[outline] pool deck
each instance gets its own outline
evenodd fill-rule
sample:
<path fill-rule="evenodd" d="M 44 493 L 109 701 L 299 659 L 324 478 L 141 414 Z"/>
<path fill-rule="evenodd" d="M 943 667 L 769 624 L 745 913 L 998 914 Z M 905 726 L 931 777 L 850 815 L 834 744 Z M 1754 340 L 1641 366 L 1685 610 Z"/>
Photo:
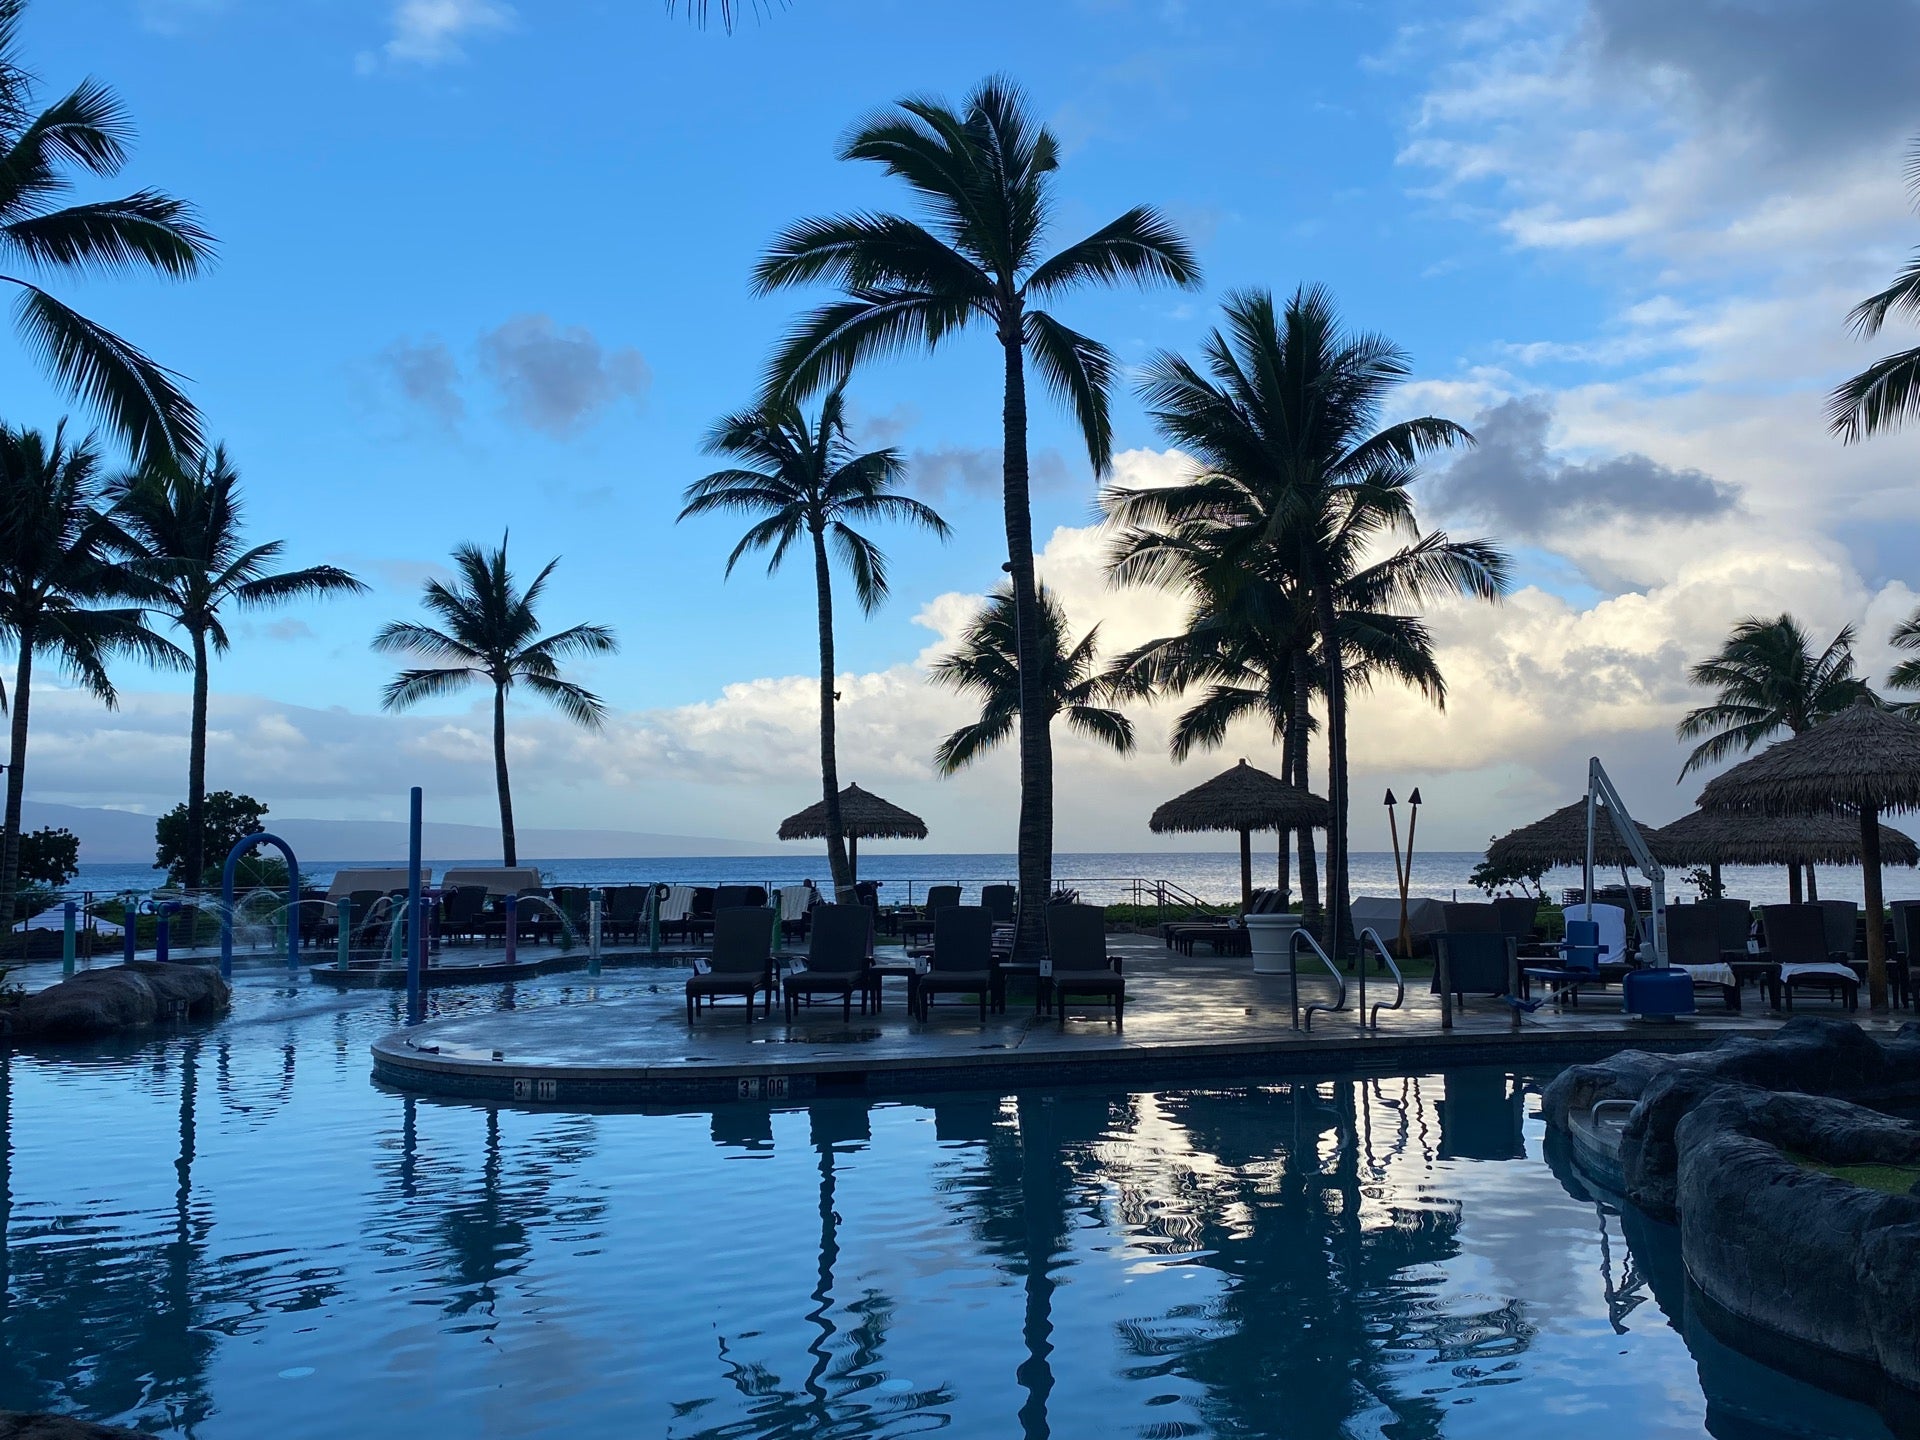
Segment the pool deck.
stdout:
<path fill-rule="evenodd" d="M 803 1099 L 820 1094 L 889 1094 L 1072 1083 L 1145 1083 L 1428 1068 L 1485 1063 L 1538 1064 L 1596 1059 L 1624 1048 L 1687 1051 L 1731 1035 L 1766 1035 L 1785 1022 L 1749 990 L 1745 1013 L 1729 1013 L 1703 997 L 1701 1014 L 1672 1023 L 1623 1017 L 1615 991 L 1592 992 L 1578 1009 L 1544 1006 L 1512 1029 L 1512 1010 L 1496 1000 L 1470 1000 L 1451 1031 L 1442 1030 L 1439 1004 L 1420 979 L 1401 1010 L 1381 1012 L 1377 1031 L 1356 1023 L 1357 989 L 1350 979 L 1347 1011 L 1315 1014 L 1311 1031 L 1293 1028 L 1289 979 L 1252 974 L 1248 960 L 1177 956 L 1149 937 L 1114 936 L 1109 948 L 1124 956 L 1128 990 L 1125 1026 L 1117 1029 L 1105 1008 L 1070 1009 L 1066 1024 L 1035 1014 L 1030 994 L 1016 989 L 1004 1012 L 981 1021 L 973 1004 L 941 1003 L 924 1026 L 907 1015 L 903 980 L 888 980 L 881 1012 L 842 1017 L 839 1002 L 802 1007 L 790 1026 L 781 1006 L 749 1023 L 739 1001 L 724 1002 L 688 1024 L 678 964 L 643 991 L 627 976 L 566 1003 L 457 1016 L 387 1035 L 373 1045 L 375 1080 L 406 1092 L 567 1108 L 687 1101 Z M 1301 1002 L 1333 1000 L 1333 982 L 1302 976 Z M 1874 1033 L 1891 1033 L 1911 1016 L 1871 1017 L 1863 1010 L 1852 1017 Z M 1370 977 L 1368 1003 L 1392 999 L 1392 985 Z M 1801 1013 L 1843 1015 L 1838 1006 L 1812 1003 Z"/>

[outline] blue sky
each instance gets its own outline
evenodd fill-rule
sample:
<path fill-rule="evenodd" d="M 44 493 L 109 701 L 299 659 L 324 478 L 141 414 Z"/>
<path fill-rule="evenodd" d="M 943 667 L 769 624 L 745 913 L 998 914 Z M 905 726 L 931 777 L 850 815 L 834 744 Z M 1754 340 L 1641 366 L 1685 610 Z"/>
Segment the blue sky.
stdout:
<path fill-rule="evenodd" d="M 1817 432 L 1817 396 L 1860 352 L 1839 320 L 1918 234 L 1899 189 L 1900 143 L 1920 122 L 1901 38 L 1917 28 L 1909 0 L 1718 4 L 1677 16 L 1650 1 L 1190 5 L 1174 0 L 798 0 L 726 33 L 667 18 L 653 0 L 39 0 L 26 22 L 27 52 L 52 89 L 93 73 L 117 87 L 140 126 L 131 178 L 193 199 L 222 244 L 217 271 L 182 287 L 115 279 L 60 289 L 179 370 L 244 472 L 256 532 L 364 574 L 373 595 L 258 621 L 217 673 L 215 762 L 292 814 L 384 815 L 414 753 L 452 819 L 485 819 L 492 805 L 483 766 L 467 774 L 468 707 L 408 722 L 375 719 L 385 665 L 364 644 L 455 542 L 511 536 L 522 568 L 563 555 L 548 615 L 615 625 L 625 650 L 583 674 L 625 717 L 596 749 L 525 711 L 522 808 L 526 821 L 745 836 L 806 791 L 802 678 L 812 662 L 808 574 L 719 576 L 733 533 L 724 521 L 671 524 L 709 422 L 749 398 L 768 348 L 804 301 L 748 295 L 748 267 L 778 227 L 806 213 L 905 204 L 885 178 L 832 158 L 850 120 L 909 91 L 955 96 L 990 71 L 1016 76 L 1063 141 L 1059 242 L 1140 201 L 1162 206 L 1189 231 L 1207 272 L 1201 291 L 1086 294 L 1059 309 L 1130 362 L 1197 344 L 1226 288 L 1329 283 L 1354 324 L 1384 330 L 1413 353 L 1419 379 L 1403 403 L 1495 427 L 1472 470 L 1434 480 L 1428 520 L 1509 540 L 1528 590 L 1499 614 L 1435 617 L 1458 680 L 1444 724 L 1407 697 L 1378 696 L 1371 759 L 1382 775 L 1436 776 L 1461 844 L 1577 785 L 1585 748 L 1615 742 L 1655 811 L 1684 809 L 1670 733 L 1686 661 L 1748 607 L 1799 603 L 1819 627 L 1907 609 L 1910 445 L 1842 453 Z M 953 544 L 888 532 L 897 597 L 876 619 L 843 623 L 839 659 L 870 719 L 851 724 L 852 770 L 938 810 L 957 849 L 1010 842 L 1003 769 L 941 787 L 925 761 L 955 702 L 923 700 L 915 666 L 995 578 L 1005 549 L 997 496 L 998 360 L 986 336 L 861 373 L 852 389 L 866 438 L 908 451 L 919 490 L 953 521 Z M 181 682 L 131 671 L 121 720 L 56 703 L 42 798 L 163 808 L 175 790 L 165 716 Z M 1087 459 L 1058 410 L 1035 407 L 1036 528 L 1078 622 L 1139 639 L 1172 615 L 1096 586 Z M 1142 841 L 1151 797 L 1202 775 L 1065 756 L 1062 842 Z M 12 416 L 50 421 L 66 410 L 11 344 L 0 348 Z M 1137 475 L 1173 463 L 1125 390 L 1115 396 L 1116 441 Z M 1839 93 L 1834 47 L 1866 39 L 1870 52 Z"/>

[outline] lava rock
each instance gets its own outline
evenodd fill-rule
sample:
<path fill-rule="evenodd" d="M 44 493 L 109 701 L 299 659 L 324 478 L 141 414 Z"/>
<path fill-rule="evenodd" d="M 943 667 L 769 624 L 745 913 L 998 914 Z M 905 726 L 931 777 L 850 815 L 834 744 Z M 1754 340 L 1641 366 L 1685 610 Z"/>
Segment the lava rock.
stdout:
<path fill-rule="evenodd" d="M 1725 1311 L 1773 1332 L 1882 1369 L 1905 1386 L 1920 1388 L 1920 1243 L 1920 1197 L 1876 1192 L 1803 1164 L 1797 1156 L 1832 1165 L 1920 1163 L 1920 1127 L 1834 1097 L 1766 1091 L 1749 1085 L 1723 1084 L 1686 1110 L 1676 1126 L 1677 1200 L 1685 1265 L 1695 1284 Z"/>
<path fill-rule="evenodd" d="M 215 1019 L 228 1013 L 232 987 L 213 970 L 189 965 L 137 961 L 108 968 L 84 971 L 25 998 L 13 1012 L 14 1034 L 31 1038 L 62 1041 L 96 1039 L 166 1021 Z"/>
<path fill-rule="evenodd" d="M 157 1440 L 150 1434 L 125 1428 L 91 1423 L 74 1417 L 54 1414 L 0 1411 L 0 1440 Z"/>

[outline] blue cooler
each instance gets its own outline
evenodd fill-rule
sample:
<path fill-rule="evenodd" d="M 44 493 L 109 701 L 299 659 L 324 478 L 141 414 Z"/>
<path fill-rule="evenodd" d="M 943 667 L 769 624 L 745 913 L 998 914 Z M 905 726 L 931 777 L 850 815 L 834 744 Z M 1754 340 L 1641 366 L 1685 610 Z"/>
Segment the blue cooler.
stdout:
<path fill-rule="evenodd" d="M 1630 971 L 1622 978 L 1623 1012 L 1645 1018 L 1668 1018 L 1694 1014 L 1696 1010 L 1692 977 L 1686 970 L 1675 967 Z"/>

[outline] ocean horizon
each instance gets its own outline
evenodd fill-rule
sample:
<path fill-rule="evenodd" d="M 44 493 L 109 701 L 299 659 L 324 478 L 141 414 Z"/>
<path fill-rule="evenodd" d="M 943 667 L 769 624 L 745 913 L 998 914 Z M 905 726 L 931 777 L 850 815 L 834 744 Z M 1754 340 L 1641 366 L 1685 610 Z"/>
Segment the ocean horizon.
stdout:
<path fill-rule="evenodd" d="M 575 859 L 531 857 L 523 861 L 551 884 L 610 885 L 655 882 L 670 883 L 787 885 L 810 879 L 824 886 L 829 876 L 825 853 L 797 851 L 761 855 Z M 1240 895 L 1238 851 L 1198 852 L 1056 852 L 1055 883 L 1078 890 L 1085 901 L 1107 904 L 1129 902 L 1162 882 L 1208 901 L 1232 902 Z M 1015 879 L 1015 857 L 1010 853 L 921 853 L 897 851 L 859 856 L 859 878 L 880 881 L 883 903 L 915 903 L 931 884 L 958 883 L 968 888 Z M 1408 893 L 1425 898 L 1481 899 L 1469 879 L 1483 852 L 1436 851 L 1416 855 Z M 99 894 L 152 891 L 164 884 L 164 872 L 137 865 L 83 862 L 69 890 Z M 1728 895 L 1761 903 L 1780 903 L 1789 898 L 1785 867 L 1726 866 L 1722 872 Z M 1387 851 L 1355 851 L 1350 857 L 1351 892 L 1357 897 L 1397 895 L 1393 854 Z M 1819 893 L 1823 898 L 1863 900 L 1862 873 L 1857 867 L 1819 868 Z M 323 886 L 341 869 L 391 867 L 394 859 L 303 862 L 303 877 Z M 1920 899 L 1920 872 L 1889 867 L 1883 879 L 1886 899 Z M 498 867 L 496 858 L 428 857 L 423 863 L 437 877 L 450 868 Z M 1550 899 L 1581 882 L 1578 867 L 1551 870 L 1543 882 Z M 1270 850 L 1254 855 L 1254 885 L 1270 886 L 1276 881 L 1276 855 Z M 1679 868 L 1667 871 L 1668 898 L 1693 899 L 1696 893 Z M 1298 891 L 1297 868 L 1291 886 Z"/>

